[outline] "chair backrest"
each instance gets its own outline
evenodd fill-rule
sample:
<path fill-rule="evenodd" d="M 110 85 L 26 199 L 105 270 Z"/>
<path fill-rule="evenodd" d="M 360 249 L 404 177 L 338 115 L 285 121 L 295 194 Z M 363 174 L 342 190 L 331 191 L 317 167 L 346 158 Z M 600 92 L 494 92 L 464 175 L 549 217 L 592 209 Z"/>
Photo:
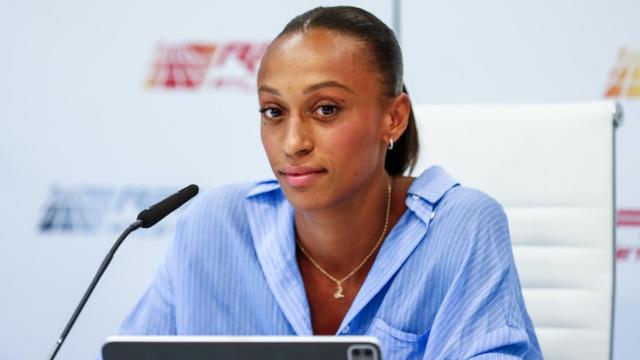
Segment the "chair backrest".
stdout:
<path fill-rule="evenodd" d="M 526 304 L 533 321 L 545 359 L 605 359 L 611 357 L 614 281 L 614 206 L 614 139 L 616 123 L 621 120 L 620 110 L 612 101 L 578 104 L 542 105 L 424 105 L 414 107 L 421 143 L 420 157 L 415 174 L 434 164 L 441 165 L 465 186 L 477 188 L 497 199 L 504 207 L 509 220 L 514 252 Z"/>

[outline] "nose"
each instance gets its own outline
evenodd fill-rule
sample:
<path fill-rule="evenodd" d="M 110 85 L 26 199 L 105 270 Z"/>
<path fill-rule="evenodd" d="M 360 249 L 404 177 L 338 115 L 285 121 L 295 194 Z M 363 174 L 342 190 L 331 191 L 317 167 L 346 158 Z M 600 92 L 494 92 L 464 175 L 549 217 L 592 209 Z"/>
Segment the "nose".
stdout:
<path fill-rule="evenodd" d="M 283 148 L 286 155 L 290 157 L 301 157 L 307 155 L 313 150 L 312 131 L 310 124 L 307 120 L 300 116 L 290 116 L 288 120 L 287 129 L 284 140 Z"/>

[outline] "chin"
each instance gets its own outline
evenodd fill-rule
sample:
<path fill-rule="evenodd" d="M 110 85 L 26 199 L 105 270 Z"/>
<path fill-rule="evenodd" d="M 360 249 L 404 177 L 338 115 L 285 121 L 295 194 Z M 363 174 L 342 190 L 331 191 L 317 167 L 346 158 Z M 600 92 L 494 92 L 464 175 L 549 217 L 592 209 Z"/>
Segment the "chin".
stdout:
<path fill-rule="evenodd" d="M 329 199 L 327 197 L 326 192 L 322 192 L 312 188 L 293 188 L 286 186 L 282 186 L 285 196 L 294 209 L 300 211 L 308 211 L 319 210 L 328 207 L 330 203 Z"/>

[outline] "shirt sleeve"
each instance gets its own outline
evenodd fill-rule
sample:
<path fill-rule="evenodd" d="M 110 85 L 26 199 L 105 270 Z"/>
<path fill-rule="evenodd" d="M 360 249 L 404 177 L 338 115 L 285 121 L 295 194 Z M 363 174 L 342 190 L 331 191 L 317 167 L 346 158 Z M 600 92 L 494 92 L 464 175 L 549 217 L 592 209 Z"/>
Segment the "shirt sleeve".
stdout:
<path fill-rule="evenodd" d="M 122 323 L 119 332 L 122 335 L 176 335 L 176 329 L 175 295 L 174 286 L 175 261 L 177 237 L 179 237 L 182 222 L 179 220 L 177 225 L 175 234 L 165 255 L 164 259 L 156 273 L 152 282 L 143 295 Z"/>
<path fill-rule="evenodd" d="M 424 357 L 424 359 L 542 359 L 534 330 L 526 310 L 513 257 L 506 215 L 500 205 L 491 199 L 485 199 L 479 206 L 473 217 L 464 220 L 468 239 L 464 246 L 458 245 L 465 254 L 455 276 L 434 320 Z"/>

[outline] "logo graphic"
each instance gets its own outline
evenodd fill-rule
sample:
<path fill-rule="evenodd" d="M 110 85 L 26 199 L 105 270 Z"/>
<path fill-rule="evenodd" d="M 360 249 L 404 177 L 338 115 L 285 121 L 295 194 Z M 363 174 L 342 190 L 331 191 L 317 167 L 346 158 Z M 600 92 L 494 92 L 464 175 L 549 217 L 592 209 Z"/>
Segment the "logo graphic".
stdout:
<path fill-rule="evenodd" d="M 38 225 L 39 231 L 44 234 L 92 234 L 107 233 L 107 235 L 117 235 L 136 219 L 137 213 L 173 193 L 176 189 L 166 188 L 127 187 L 121 188 L 90 186 L 81 186 L 71 187 L 51 186 L 47 200 L 44 205 L 41 219 Z M 164 221 L 145 231 L 145 235 L 158 236 L 166 235 L 172 231 L 173 223 L 168 219 L 164 219 Z"/>
<path fill-rule="evenodd" d="M 617 241 L 616 258 L 619 263 L 632 262 L 640 262 L 640 241 L 640 233 L 636 230 L 640 230 L 640 209 L 618 209 L 617 213 L 616 224 L 618 228 L 617 233 Z"/>
<path fill-rule="evenodd" d="M 616 250 L 616 257 L 618 262 L 624 262 L 633 260 L 640 263 L 640 247 L 618 246 Z"/>
<path fill-rule="evenodd" d="M 607 89 L 605 93 L 605 97 L 627 97 L 632 98 L 636 97 L 640 98 L 640 52 L 634 52 L 623 49 L 619 50 L 617 62 L 610 71 Z"/>
<path fill-rule="evenodd" d="M 255 91 L 255 77 L 259 62 L 264 54 L 268 45 L 268 42 L 229 42 L 225 43 L 188 43 L 169 45 L 157 45 L 155 59 L 146 83 L 147 88 L 164 89 L 189 89 L 193 90 L 205 87 L 219 89 L 232 89 L 248 91 Z"/>
<path fill-rule="evenodd" d="M 160 46 L 157 51 L 157 56 L 150 75 L 147 81 L 147 87 L 153 87 L 160 86 L 168 88 L 174 88 L 178 87 L 191 88 L 198 87 L 204 79 L 215 49 L 215 45 L 209 44 L 185 44 L 174 46 L 164 47 Z"/>
<path fill-rule="evenodd" d="M 622 209 L 617 210 L 617 216 L 616 225 L 619 227 L 640 227 L 640 210 Z"/>
<path fill-rule="evenodd" d="M 50 195 L 44 207 L 44 212 L 39 227 L 42 232 L 59 231 L 65 232 L 76 231 L 93 231 L 98 227 L 100 218 L 103 216 L 108 201 L 112 194 L 109 189 L 104 189 L 88 187 L 74 191 L 66 191 L 54 186 L 50 191 Z"/>

